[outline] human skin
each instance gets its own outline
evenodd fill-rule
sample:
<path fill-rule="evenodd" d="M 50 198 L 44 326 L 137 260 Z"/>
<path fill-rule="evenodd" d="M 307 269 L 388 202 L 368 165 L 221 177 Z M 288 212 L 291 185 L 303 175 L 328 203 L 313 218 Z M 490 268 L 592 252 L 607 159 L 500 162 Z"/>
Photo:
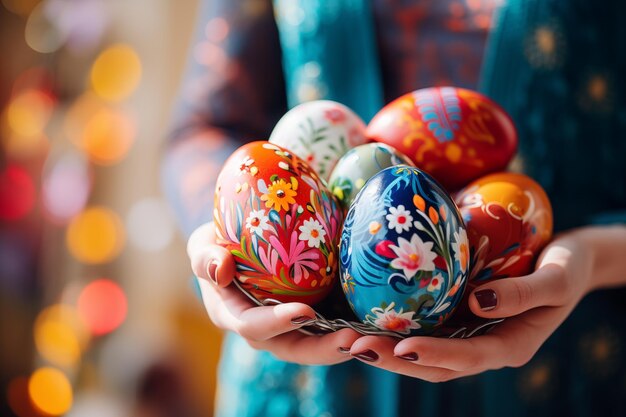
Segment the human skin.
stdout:
<path fill-rule="evenodd" d="M 287 303 L 275 306 L 257 307 L 231 284 L 235 272 L 234 260 L 228 251 L 215 244 L 214 223 L 207 223 L 196 230 L 189 239 L 188 251 L 193 271 L 199 278 L 205 307 L 211 319 L 219 328 L 240 334 L 253 348 L 270 351 L 282 360 L 304 364 L 334 364 L 355 358 L 371 365 L 397 373 L 433 382 L 445 381 L 505 367 L 519 367 L 528 362 L 540 347 L 568 316 L 585 295 L 597 289 L 623 286 L 626 279 L 626 225 L 590 226 L 572 230 L 556 237 L 539 256 L 535 271 L 528 275 L 493 281 L 475 289 L 468 301 L 473 314 L 486 318 L 508 318 L 488 334 L 467 339 L 449 339 L 429 337 L 412 337 L 401 340 L 379 336 L 362 336 L 348 328 L 322 336 L 308 336 L 294 330 L 303 325 L 301 321 L 314 317 L 314 311 L 310 306 L 300 303 Z M 479 303 L 475 293 L 483 292 L 483 309 Z M 484 294 L 491 303 L 486 309 Z"/>

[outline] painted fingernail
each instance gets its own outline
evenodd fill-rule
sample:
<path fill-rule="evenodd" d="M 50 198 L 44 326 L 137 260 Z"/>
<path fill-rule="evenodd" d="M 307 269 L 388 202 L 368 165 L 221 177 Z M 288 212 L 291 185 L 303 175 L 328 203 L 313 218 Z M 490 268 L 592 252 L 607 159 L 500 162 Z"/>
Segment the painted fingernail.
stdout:
<path fill-rule="evenodd" d="M 217 275 L 218 262 L 214 259 L 212 259 L 209 263 L 208 270 L 208 274 L 210 279 L 213 283 L 213 284 L 217 286 L 218 284 L 218 273 Z"/>
<path fill-rule="evenodd" d="M 396 357 L 397 357 L 404 360 L 411 361 L 413 362 L 418 360 L 418 354 L 414 352 L 412 352 L 402 355 L 396 355 Z"/>
<path fill-rule="evenodd" d="M 349 354 L 350 352 L 350 348 L 342 347 L 340 347 L 337 349 L 339 353 L 345 354 Z"/>
<path fill-rule="evenodd" d="M 316 320 L 313 318 L 305 315 L 301 315 L 291 319 L 291 323 L 294 325 L 305 325 L 313 323 Z"/>
<path fill-rule="evenodd" d="M 481 290 L 474 293 L 474 295 L 479 304 L 482 311 L 487 311 L 492 310 L 496 307 L 497 303 L 497 296 L 494 290 L 487 289 L 485 290 Z"/>
<path fill-rule="evenodd" d="M 369 362 L 374 362 L 379 359 L 379 357 L 374 351 L 370 350 L 367 350 L 351 355 L 359 359 Z"/>

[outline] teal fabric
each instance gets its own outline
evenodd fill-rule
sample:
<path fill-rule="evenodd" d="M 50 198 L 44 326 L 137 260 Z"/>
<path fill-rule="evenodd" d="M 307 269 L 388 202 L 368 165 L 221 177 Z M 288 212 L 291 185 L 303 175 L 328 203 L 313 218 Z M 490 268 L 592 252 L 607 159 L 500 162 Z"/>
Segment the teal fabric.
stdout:
<path fill-rule="evenodd" d="M 563 229 L 597 221 L 601 217 L 610 222 L 623 222 L 626 197 L 626 87 L 623 82 L 626 71 L 626 27 L 623 20 L 626 15 L 626 2 L 616 0 L 597 3 L 580 0 L 560 1 L 510 0 L 502 10 L 492 34 L 483 65 L 480 89 L 506 108 L 513 118 L 519 131 L 523 170 L 538 180 L 548 192 L 554 205 L 556 228 Z M 621 210 L 622 214 L 607 215 Z"/>
<path fill-rule="evenodd" d="M 274 0 L 274 7 L 281 45 L 283 50 L 283 65 L 287 90 L 288 107 L 293 107 L 301 102 L 321 98 L 338 101 L 348 106 L 365 120 L 369 120 L 383 105 L 382 84 L 370 0 L 346 0 L 340 1 L 330 0 Z"/>
<path fill-rule="evenodd" d="M 558 231 L 586 224 L 626 222 L 626 90 L 623 77 L 626 72 L 626 3 L 622 0 L 591 2 L 587 0 L 508 0 L 497 16 L 482 71 L 480 90 L 502 104 L 511 114 L 520 132 L 520 167 L 544 185 L 553 203 Z M 221 372 L 222 388 L 218 396 L 220 416 L 495 416 L 626 416 L 626 336 L 623 323 L 626 312 L 624 290 L 595 292 L 583 300 L 568 319 L 543 346 L 530 363 L 519 369 L 505 369 L 442 384 L 432 384 L 379 370 L 354 361 L 336 366 L 300 366 L 277 361 L 270 353 L 253 351 L 237 336 L 228 335 Z M 356 110 L 367 121 L 381 105 L 382 92 L 368 1 L 275 0 L 289 102 L 291 106 L 306 98 L 327 98 L 337 100 Z M 292 24 L 305 17 L 288 10 L 295 7 L 306 11 L 307 25 Z M 243 387 L 233 396 L 232 387 Z"/>

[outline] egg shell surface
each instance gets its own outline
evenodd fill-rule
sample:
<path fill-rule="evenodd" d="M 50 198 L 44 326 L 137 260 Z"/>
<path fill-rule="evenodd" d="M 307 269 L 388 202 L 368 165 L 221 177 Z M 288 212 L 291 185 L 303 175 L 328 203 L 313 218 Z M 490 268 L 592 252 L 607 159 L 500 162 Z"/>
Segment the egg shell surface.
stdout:
<path fill-rule="evenodd" d="M 246 144 L 234 152 L 225 163 L 216 183 L 214 214 L 218 243 L 228 249 L 233 254 L 236 264 L 236 277 L 245 289 L 261 302 L 269 298 L 283 302 L 298 301 L 312 305 L 323 299 L 337 281 L 337 245 L 343 217 L 342 212 L 335 198 L 308 164 L 290 152 L 270 142 L 259 141 Z"/>
<path fill-rule="evenodd" d="M 337 162 L 349 149 L 367 142 L 365 135 L 366 124 L 351 109 L 340 103 L 329 100 L 317 100 L 303 103 L 289 110 L 279 121 L 273 130 L 269 139 L 270 142 L 279 145 L 292 152 L 307 162 L 324 180 L 328 179 L 333 168 Z"/>
<path fill-rule="evenodd" d="M 469 269 L 469 245 L 463 221 L 454 203 L 441 186 L 426 173 L 414 167 L 402 165 L 384 169 L 371 178 L 357 195 L 348 212 L 341 235 L 340 250 L 341 285 L 350 305 L 359 319 L 380 329 L 394 331 L 401 335 L 429 334 L 446 321 L 462 297 Z"/>
<path fill-rule="evenodd" d="M 436 179 L 450 192 L 457 190 L 477 178 L 492 172 L 503 170 L 508 164 L 516 152 L 518 140 L 516 130 L 512 120 L 502 107 L 487 97 L 477 92 L 465 89 L 452 87 L 432 87 L 418 90 L 404 95 L 390 103 L 378 112 L 369 124 L 366 132 L 367 138 L 390 145 L 410 157 L 416 166 L 426 171 Z"/>

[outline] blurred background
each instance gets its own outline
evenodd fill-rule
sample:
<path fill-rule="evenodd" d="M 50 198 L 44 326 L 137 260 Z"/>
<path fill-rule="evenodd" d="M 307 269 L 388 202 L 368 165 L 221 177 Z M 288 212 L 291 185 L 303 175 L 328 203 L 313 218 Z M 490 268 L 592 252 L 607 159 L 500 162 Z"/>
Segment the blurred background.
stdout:
<path fill-rule="evenodd" d="M 196 15 L 197 0 L 0 0 L 0 256 L 0 390 L 0 416 L 57 416 L 90 417 L 211 415 L 215 384 L 214 375 L 220 341 L 195 294 L 180 232 L 160 193 L 159 166 L 173 102 L 185 64 Z"/>

